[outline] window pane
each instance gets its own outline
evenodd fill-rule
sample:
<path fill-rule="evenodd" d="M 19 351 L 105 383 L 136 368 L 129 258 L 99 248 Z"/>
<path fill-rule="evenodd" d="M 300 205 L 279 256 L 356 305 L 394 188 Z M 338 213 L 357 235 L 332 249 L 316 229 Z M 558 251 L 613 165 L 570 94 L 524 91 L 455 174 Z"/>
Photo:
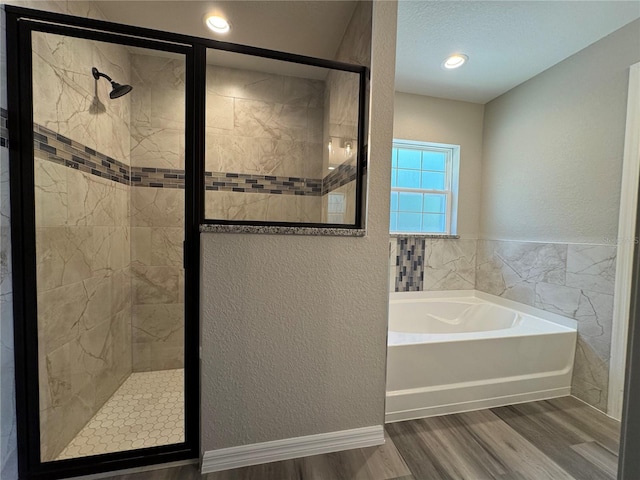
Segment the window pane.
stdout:
<path fill-rule="evenodd" d="M 439 190 L 444 190 L 445 186 L 445 173 L 422 172 L 422 189 Z"/>
<path fill-rule="evenodd" d="M 398 209 L 398 192 L 391 192 L 391 200 L 390 207 L 391 211 L 397 211 Z"/>
<path fill-rule="evenodd" d="M 392 179 L 391 183 L 392 187 L 398 186 L 397 185 L 397 169 L 393 168 L 392 171 Z"/>
<path fill-rule="evenodd" d="M 423 212 L 428 213 L 445 213 L 446 209 L 446 195 L 426 194 L 424 196 L 423 208 Z"/>
<path fill-rule="evenodd" d="M 399 211 L 404 212 L 422 212 L 422 193 L 415 193 L 399 192 Z"/>
<path fill-rule="evenodd" d="M 419 170 L 421 167 L 421 151 L 417 150 L 402 149 L 398 149 L 398 167 L 400 168 L 415 169 Z"/>
<path fill-rule="evenodd" d="M 397 213 L 391 213 L 390 216 L 390 231 L 397 231 Z"/>
<path fill-rule="evenodd" d="M 397 223 L 398 231 L 407 232 L 419 232 L 421 223 L 421 214 L 417 213 L 399 213 Z"/>
<path fill-rule="evenodd" d="M 398 169 L 397 185 L 398 187 L 409 188 L 420 188 L 420 170 L 404 170 Z"/>
<path fill-rule="evenodd" d="M 441 233 L 445 232 L 445 222 L 446 218 L 444 214 L 423 214 L 423 230 L 421 231 L 428 232 Z"/>
<path fill-rule="evenodd" d="M 392 167 L 397 167 L 397 148 L 393 148 L 392 151 Z"/>
<path fill-rule="evenodd" d="M 437 152 L 423 151 L 422 156 L 422 170 L 428 170 L 445 171 L 446 155 L 444 152 Z"/>

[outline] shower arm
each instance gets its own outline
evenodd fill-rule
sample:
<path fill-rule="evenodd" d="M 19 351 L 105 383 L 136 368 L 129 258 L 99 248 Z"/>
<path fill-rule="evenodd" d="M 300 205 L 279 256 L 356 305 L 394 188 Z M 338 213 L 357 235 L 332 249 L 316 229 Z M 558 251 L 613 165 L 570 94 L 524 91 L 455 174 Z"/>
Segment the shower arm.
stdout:
<path fill-rule="evenodd" d="M 100 77 L 104 77 L 106 79 L 110 82 L 113 83 L 113 81 L 111 77 L 106 74 L 103 73 L 98 71 L 97 68 L 93 67 L 92 70 L 92 72 L 94 79 L 98 80 Z"/>

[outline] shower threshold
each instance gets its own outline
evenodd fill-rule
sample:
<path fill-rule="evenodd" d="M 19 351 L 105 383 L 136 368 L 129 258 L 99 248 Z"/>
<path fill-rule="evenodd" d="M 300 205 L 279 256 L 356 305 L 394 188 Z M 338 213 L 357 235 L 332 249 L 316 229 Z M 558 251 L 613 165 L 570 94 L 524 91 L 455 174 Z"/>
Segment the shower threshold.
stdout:
<path fill-rule="evenodd" d="M 184 369 L 173 369 L 158 371 L 132 373 L 101 408 L 65 448 L 55 460 L 60 460 L 165 445 L 180 443 L 185 441 L 184 423 Z"/>

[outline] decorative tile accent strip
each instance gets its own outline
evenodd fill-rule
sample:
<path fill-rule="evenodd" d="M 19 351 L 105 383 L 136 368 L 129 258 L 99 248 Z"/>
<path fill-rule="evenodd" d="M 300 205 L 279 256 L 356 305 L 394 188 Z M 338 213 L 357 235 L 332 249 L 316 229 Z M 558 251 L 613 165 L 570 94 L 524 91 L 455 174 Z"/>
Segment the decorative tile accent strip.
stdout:
<path fill-rule="evenodd" d="M 423 287 L 424 271 L 423 271 L 425 251 L 425 238 L 403 237 L 397 239 L 396 268 L 395 287 L 395 291 L 399 292 L 414 291 L 422 291 Z"/>
<path fill-rule="evenodd" d="M 43 158 L 61 165 L 127 185 L 160 188 L 185 188 L 185 171 L 181 169 L 172 169 L 145 167 L 132 167 L 55 132 L 41 125 L 34 124 L 34 148 Z M 290 195 L 321 196 L 355 180 L 357 171 L 356 167 L 351 165 L 341 165 L 323 179 L 261 175 L 226 172 L 205 172 L 205 190 L 210 191 L 223 191 Z M 7 111 L 1 108 L 0 133 L 0 146 L 8 148 Z"/>
<path fill-rule="evenodd" d="M 8 121 L 8 112 L 5 108 L 0 108 L 0 147 L 9 148 Z"/>
<path fill-rule="evenodd" d="M 266 226 L 240 225 L 225 225 L 203 224 L 200 227 L 200 232 L 213 233 L 267 234 L 282 235 L 297 235 L 320 236 L 339 236 L 362 237 L 366 236 L 366 229 L 360 229 L 328 228 L 304 227 Z"/>
<path fill-rule="evenodd" d="M 163 188 L 176 188 L 185 189 L 185 171 L 182 169 L 173 169 L 144 167 L 131 167 L 131 186 L 137 186 Z"/>
<path fill-rule="evenodd" d="M 238 192 L 295 195 L 318 196 L 322 195 L 323 187 L 323 183 L 321 179 L 315 179 L 295 177 L 283 177 L 263 175 L 259 175 L 225 172 L 205 172 L 205 189 L 208 191 L 227 191 Z"/>
<path fill-rule="evenodd" d="M 356 166 L 344 164 L 339 166 L 325 177 L 322 182 L 322 195 L 325 195 L 338 188 L 351 182 L 356 180 L 357 172 Z"/>
<path fill-rule="evenodd" d="M 130 167 L 123 163 L 57 133 L 41 125 L 34 124 L 34 150 L 46 159 L 55 163 L 119 183 L 130 185 Z"/>

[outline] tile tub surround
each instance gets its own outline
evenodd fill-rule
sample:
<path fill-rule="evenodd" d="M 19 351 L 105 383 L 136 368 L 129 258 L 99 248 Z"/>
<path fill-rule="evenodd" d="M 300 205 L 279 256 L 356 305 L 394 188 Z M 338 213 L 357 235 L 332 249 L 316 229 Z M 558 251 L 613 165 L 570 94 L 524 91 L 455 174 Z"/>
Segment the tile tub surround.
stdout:
<path fill-rule="evenodd" d="M 475 288 L 476 274 L 476 239 L 442 238 L 431 238 L 423 236 L 402 236 L 398 235 L 390 239 L 389 269 L 390 273 L 390 291 L 401 292 L 405 291 L 452 290 L 467 290 Z"/>
<path fill-rule="evenodd" d="M 102 407 L 70 442 L 55 460 L 60 460 L 177 443 L 184 442 L 184 374 L 182 368 L 141 373 L 132 373 Z"/>
<path fill-rule="evenodd" d="M 601 410 L 606 412 L 609 363 L 611 340 L 616 252 L 616 247 L 608 245 L 559 244 L 486 240 L 478 240 L 476 289 L 569 317 L 578 321 L 578 339 L 572 386 L 572 394 Z"/>

